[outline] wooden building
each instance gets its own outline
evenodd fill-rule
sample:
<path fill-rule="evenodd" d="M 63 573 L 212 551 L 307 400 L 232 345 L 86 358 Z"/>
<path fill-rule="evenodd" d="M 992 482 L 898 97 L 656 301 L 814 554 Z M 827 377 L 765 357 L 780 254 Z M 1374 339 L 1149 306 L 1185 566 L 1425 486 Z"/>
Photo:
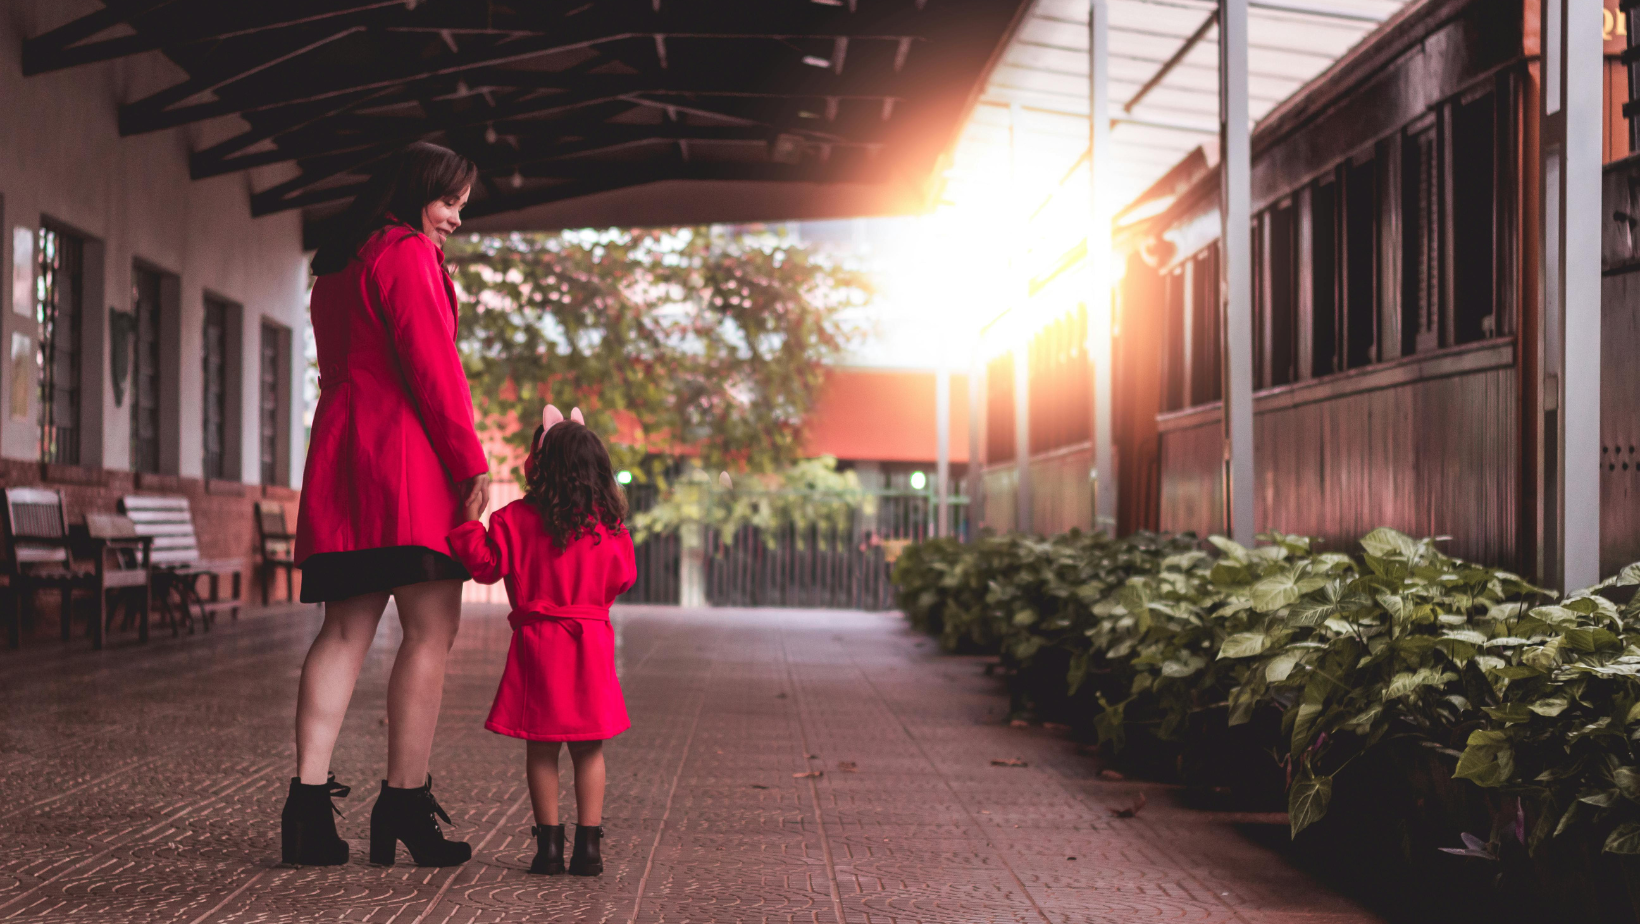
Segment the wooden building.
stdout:
<path fill-rule="evenodd" d="M 1417 0 L 1259 122 L 1252 139 L 1256 527 L 1317 536 L 1342 549 L 1377 525 L 1450 538 L 1451 553 L 1539 575 L 1555 517 L 1545 507 L 1544 475 L 1555 467 L 1553 402 L 1540 393 L 1539 362 L 1551 337 L 1539 315 L 1539 16 L 1536 0 Z M 1200 151 L 1182 161 L 1115 217 L 1118 273 L 1112 422 L 1117 456 L 1118 529 L 1212 532 L 1224 529 L 1219 174 Z M 1640 556 L 1640 516 L 1631 512 L 1629 478 L 1640 479 L 1640 380 L 1624 350 L 1640 330 L 1640 253 L 1635 246 L 1640 176 L 1622 111 L 1629 83 L 1621 58 L 1627 30 L 1613 0 L 1606 18 L 1608 138 L 1604 328 L 1603 572 Z M 1036 531 L 1092 523 L 1091 505 L 1064 508 L 1045 522 L 1041 510 L 1088 480 L 1087 464 L 1062 469 L 1037 454 L 1081 436 L 1091 415 L 1090 390 L 1064 363 L 1076 364 L 1078 336 L 1049 326 L 1030 335 L 1028 376 L 1015 373 L 1013 351 L 988 361 L 982 437 L 986 523 L 1005 528 L 1013 524 L 1012 391 L 1020 380 L 1043 381 L 1047 394 L 1031 388 L 1031 491 Z M 1080 422 L 1038 442 L 1037 414 Z"/>

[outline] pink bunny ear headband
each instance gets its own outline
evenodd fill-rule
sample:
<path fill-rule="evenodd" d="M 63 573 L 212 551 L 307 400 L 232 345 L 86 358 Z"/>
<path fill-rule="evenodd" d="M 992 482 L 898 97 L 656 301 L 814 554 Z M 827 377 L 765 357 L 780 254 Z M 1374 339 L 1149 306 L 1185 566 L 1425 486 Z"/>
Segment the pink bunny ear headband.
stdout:
<path fill-rule="evenodd" d="M 553 426 L 564 421 L 566 417 L 554 406 L 549 404 L 544 407 L 542 418 L 542 440 L 544 440 L 546 432 L 550 431 Z M 577 406 L 571 411 L 568 419 L 575 423 L 585 425 L 584 417 Z"/>

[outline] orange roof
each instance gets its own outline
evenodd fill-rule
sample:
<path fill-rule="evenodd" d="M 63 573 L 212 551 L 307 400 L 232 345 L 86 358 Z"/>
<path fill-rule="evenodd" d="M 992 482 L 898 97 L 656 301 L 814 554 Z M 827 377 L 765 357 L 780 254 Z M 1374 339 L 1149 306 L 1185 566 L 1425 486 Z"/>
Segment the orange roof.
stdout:
<path fill-rule="evenodd" d="M 936 460 L 935 373 L 931 371 L 903 371 L 856 368 L 829 369 L 827 383 L 807 422 L 809 455 L 830 454 L 842 460 L 928 462 Z M 968 403 L 966 375 L 951 375 L 950 409 L 951 413 L 950 456 L 952 463 L 966 463 L 968 456 Z"/>

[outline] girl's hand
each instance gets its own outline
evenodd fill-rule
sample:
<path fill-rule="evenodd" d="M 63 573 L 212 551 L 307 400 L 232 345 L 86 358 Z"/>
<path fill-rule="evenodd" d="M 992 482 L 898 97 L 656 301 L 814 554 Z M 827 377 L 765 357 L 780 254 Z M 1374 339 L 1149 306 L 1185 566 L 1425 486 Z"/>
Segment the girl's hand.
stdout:
<path fill-rule="evenodd" d="M 479 520 L 489 505 L 490 478 L 487 472 L 462 481 L 458 485 L 458 491 L 463 498 L 465 521 Z"/>

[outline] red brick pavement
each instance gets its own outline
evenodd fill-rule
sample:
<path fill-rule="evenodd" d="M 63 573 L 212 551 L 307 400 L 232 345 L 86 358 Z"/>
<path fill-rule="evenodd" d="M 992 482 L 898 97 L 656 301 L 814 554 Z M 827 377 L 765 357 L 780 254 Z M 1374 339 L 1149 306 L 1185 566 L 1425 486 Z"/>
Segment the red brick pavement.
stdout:
<path fill-rule="evenodd" d="M 383 694 L 395 631 L 384 630 L 361 681 L 334 769 L 355 791 L 341 825 L 356 858 L 346 868 L 278 868 L 275 820 L 291 769 L 289 727 L 297 670 L 318 618 L 311 609 L 252 616 L 207 635 L 94 652 L 39 643 L 0 658 L 0 921 L 188 922 L 370 921 L 397 924 L 534 921 L 641 922 L 1093 922 L 1166 921 L 1333 924 L 1378 920 L 1240 835 L 1230 818 L 1181 809 L 1162 786 L 1092 780 L 1090 763 L 1055 735 L 1005 726 L 1005 702 L 974 660 L 940 656 L 892 615 L 826 611 L 618 609 L 621 669 L 636 727 L 611 745 L 605 876 L 593 880 L 528 876 L 530 821 L 518 743 L 481 730 L 508 634 L 499 607 L 471 607 L 453 659 L 435 757 L 436 791 L 476 850 L 476 860 L 457 870 L 376 869 L 364 864 L 366 825 L 384 749 Z M 1130 803 L 1141 790 L 1150 802 L 1137 819 L 1112 819 L 1106 806 Z M 992 767 L 997 757 L 1022 757 L 1029 767 Z"/>

